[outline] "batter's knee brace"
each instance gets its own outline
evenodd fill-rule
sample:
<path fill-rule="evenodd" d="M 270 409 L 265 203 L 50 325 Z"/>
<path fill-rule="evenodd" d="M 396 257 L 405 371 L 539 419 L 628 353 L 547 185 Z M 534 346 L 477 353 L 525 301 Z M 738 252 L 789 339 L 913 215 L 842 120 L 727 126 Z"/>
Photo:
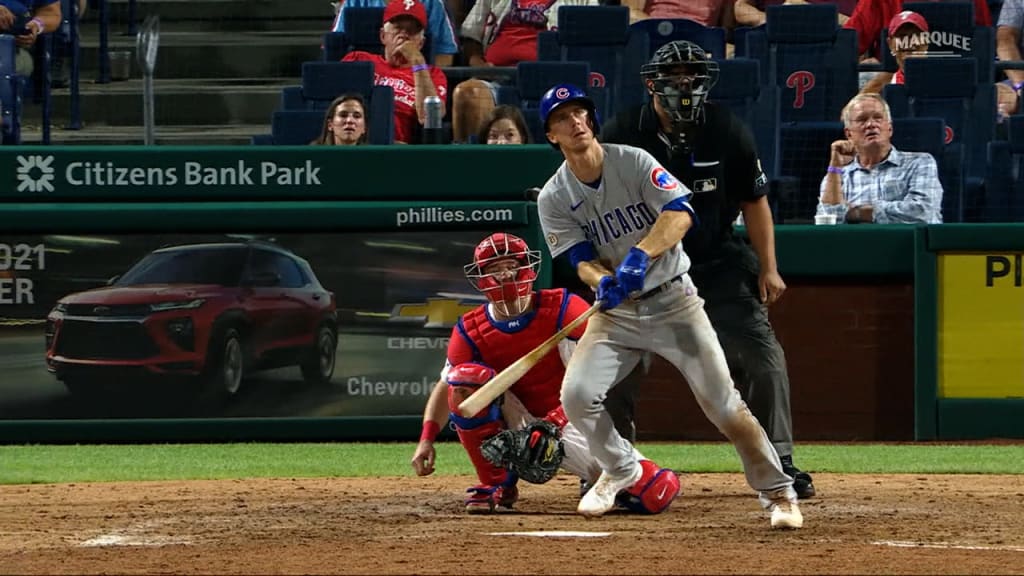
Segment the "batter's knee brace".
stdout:
<path fill-rule="evenodd" d="M 640 463 L 643 469 L 643 473 L 640 480 L 636 484 L 620 494 L 617 502 L 622 506 L 636 513 L 651 514 L 657 514 L 666 510 L 680 492 L 680 483 L 678 477 L 672 470 L 661 468 L 651 460 L 641 460 Z"/>
<path fill-rule="evenodd" d="M 464 363 L 450 368 L 447 375 L 450 418 L 455 425 L 457 433 L 475 469 L 482 484 L 493 486 L 513 484 L 515 480 L 514 475 L 504 468 L 496 466 L 485 459 L 482 454 L 480 448 L 485 441 L 506 429 L 499 401 L 495 401 L 475 415 L 469 418 L 461 416 L 458 411 L 458 406 L 461 402 L 494 376 L 494 370 L 480 363 Z"/>

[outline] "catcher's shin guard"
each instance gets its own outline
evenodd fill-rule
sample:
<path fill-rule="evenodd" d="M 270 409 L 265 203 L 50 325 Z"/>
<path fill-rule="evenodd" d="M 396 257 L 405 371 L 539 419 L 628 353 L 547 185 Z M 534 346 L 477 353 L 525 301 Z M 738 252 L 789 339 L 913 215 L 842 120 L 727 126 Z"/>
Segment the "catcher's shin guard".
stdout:
<path fill-rule="evenodd" d="M 631 487 L 620 493 L 617 500 L 620 505 L 634 512 L 646 514 L 657 514 L 666 510 L 680 492 L 680 483 L 678 477 L 672 470 L 661 468 L 651 460 L 641 460 L 640 462 L 643 472 L 640 480 Z"/>
<path fill-rule="evenodd" d="M 483 443 L 506 428 L 498 402 L 493 403 L 479 413 L 469 418 L 462 417 L 457 410 L 458 405 L 478 387 L 494 376 L 494 370 L 480 364 L 468 363 L 453 367 L 448 371 L 450 417 L 456 428 L 457 433 L 477 473 L 480 485 L 469 489 L 470 495 L 466 501 L 467 512 L 490 512 L 498 505 L 509 507 L 519 498 L 515 485 L 517 478 L 506 469 L 495 465 L 485 459 L 480 448 Z"/>

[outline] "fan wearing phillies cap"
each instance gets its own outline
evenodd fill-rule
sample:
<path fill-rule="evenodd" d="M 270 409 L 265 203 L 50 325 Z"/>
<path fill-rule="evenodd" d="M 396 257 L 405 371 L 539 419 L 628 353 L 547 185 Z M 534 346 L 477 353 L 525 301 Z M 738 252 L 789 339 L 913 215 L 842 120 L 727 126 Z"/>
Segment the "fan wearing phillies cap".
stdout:
<path fill-rule="evenodd" d="M 887 45 L 897 64 L 897 69 L 895 73 L 887 72 L 881 72 L 874 76 L 863 88 L 862 92 L 880 93 L 886 84 L 905 84 L 905 62 L 908 57 L 924 56 L 927 52 L 929 44 L 929 27 L 927 22 L 921 14 L 911 11 L 904 11 L 895 15 L 888 24 Z"/>
<path fill-rule="evenodd" d="M 442 104 L 442 117 L 447 99 L 447 80 L 440 68 L 427 64 L 422 52 L 427 17 L 423 4 L 417 0 L 391 0 L 384 10 L 384 23 L 380 31 L 380 40 L 384 47 L 384 56 L 362 51 L 348 52 L 341 61 L 372 61 L 375 69 L 374 81 L 376 85 L 389 86 L 394 90 L 395 142 L 416 143 L 417 127 L 426 121 L 424 99 L 430 96 L 438 96 Z"/>
<path fill-rule="evenodd" d="M 853 14 L 843 27 L 857 30 L 858 42 L 858 53 L 864 58 L 871 58 L 880 59 L 881 55 L 880 37 L 882 29 L 888 26 L 892 19 L 903 11 L 903 0 L 859 0 Z M 975 8 L 975 25 L 980 26 L 992 26 L 992 21 L 990 12 L 986 0 L 973 0 Z M 948 3 L 955 0 L 943 0 Z"/>
<path fill-rule="evenodd" d="M 431 62 L 436 66 L 443 67 L 453 65 L 454 55 L 459 53 L 459 47 L 456 41 L 455 29 L 446 9 L 444 0 L 420 0 L 425 10 L 426 16 L 425 34 L 430 40 L 432 57 Z M 346 8 L 383 8 L 387 6 L 389 0 L 340 0 L 336 5 L 336 13 L 331 32 L 346 33 Z"/>

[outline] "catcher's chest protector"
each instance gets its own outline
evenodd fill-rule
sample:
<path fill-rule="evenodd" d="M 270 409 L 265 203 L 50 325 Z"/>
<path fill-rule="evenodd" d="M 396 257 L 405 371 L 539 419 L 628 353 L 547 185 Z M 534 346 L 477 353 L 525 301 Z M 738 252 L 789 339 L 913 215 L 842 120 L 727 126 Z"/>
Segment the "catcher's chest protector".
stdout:
<path fill-rule="evenodd" d="M 492 324 L 482 306 L 464 315 L 462 321 L 466 333 L 482 356 L 479 360 L 499 373 L 559 330 L 570 319 L 565 319 L 559 324 L 562 306 L 568 295 L 564 289 L 552 290 L 548 289 L 539 291 L 538 305 L 531 315 L 521 317 L 519 327 L 501 323 L 504 330 Z M 531 414 L 542 416 L 559 405 L 561 383 L 565 368 L 557 350 L 553 350 L 509 389 L 523 404 Z"/>

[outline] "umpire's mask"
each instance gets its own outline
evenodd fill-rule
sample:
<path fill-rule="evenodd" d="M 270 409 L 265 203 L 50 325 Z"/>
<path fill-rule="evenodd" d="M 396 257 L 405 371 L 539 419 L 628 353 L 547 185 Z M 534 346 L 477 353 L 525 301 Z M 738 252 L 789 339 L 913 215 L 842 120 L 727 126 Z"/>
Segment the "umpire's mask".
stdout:
<path fill-rule="evenodd" d="M 711 60 L 702 48 L 690 41 L 673 41 L 659 48 L 648 63 L 641 68 L 641 76 L 648 90 L 670 117 L 674 127 L 677 131 L 687 124 L 698 123 L 703 120 L 703 106 L 718 77 L 719 68 L 717 62 Z"/>

